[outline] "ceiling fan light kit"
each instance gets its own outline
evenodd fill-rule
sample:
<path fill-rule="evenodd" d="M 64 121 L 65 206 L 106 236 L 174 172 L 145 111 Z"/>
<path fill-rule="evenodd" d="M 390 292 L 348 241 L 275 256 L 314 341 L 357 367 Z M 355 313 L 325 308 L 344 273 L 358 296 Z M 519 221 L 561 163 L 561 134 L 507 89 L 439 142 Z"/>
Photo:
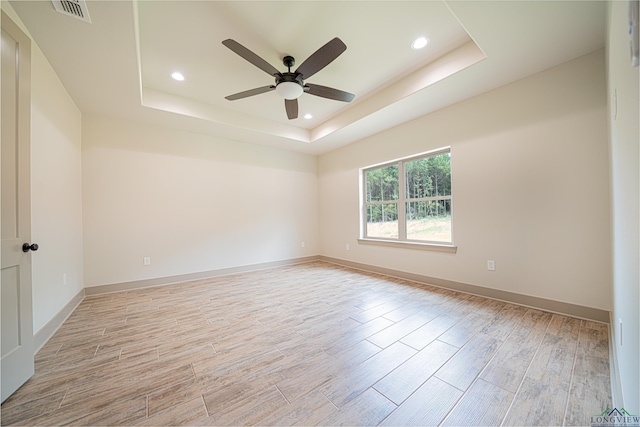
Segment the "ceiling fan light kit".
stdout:
<path fill-rule="evenodd" d="M 303 88 L 300 84 L 293 82 L 285 82 L 280 83 L 275 87 L 276 93 L 282 97 L 282 98 L 291 100 L 296 99 L 304 92 Z"/>
<path fill-rule="evenodd" d="M 231 39 L 225 40 L 221 43 L 247 61 L 275 78 L 275 85 L 259 87 L 224 97 L 231 101 L 248 97 L 275 90 L 277 94 L 285 99 L 285 110 L 290 120 L 298 117 L 298 98 L 305 92 L 315 96 L 346 102 L 351 102 L 356 95 L 329 87 L 311 84 L 305 84 L 304 80 L 310 77 L 328 65 L 346 50 L 346 46 L 337 36 L 320 48 L 304 61 L 295 71 L 291 73 L 291 68 L 295 63 L 295 59 L 291 56 L 284 56 L 283 63 L 289 71 L 282 73 L 262 58 L 239 43 Z"/>

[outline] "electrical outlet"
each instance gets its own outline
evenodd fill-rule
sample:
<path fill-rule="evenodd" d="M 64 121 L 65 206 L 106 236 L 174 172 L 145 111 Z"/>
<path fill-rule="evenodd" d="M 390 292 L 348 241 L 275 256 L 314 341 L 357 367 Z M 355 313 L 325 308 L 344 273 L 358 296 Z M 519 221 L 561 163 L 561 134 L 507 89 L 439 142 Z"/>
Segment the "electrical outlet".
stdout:
<path fill-rule="evenodd" d="M 487 260 L 487 270 L 491 271 L 495 271 L 496 267 L 495 266 L 495 261 L 493 260 Z"/>
<path fill-rule="evenodd" d="M 303 242 L 305 241 L 301 242 L 301 248 L 304 248 L 305 246 L 305 242 Z"/>
<path fill-rule="evenodd" d="M 63 273 L 62 278 L 63 286 L 67 286 L 68 283 L 67 278 L 67 273 Z"/>
<path fill-rule="evenodd" d="M 348 243 L 345 245 L 345 248 L 348 252 L 350 249 L 350 245 Z"/>
<path fill-rule="evenodd" d="M 151 258 L 149 257 L 144 257 L 143 260 L 143 264 L 144 266 L 148 266 L 151 265 Z"/>

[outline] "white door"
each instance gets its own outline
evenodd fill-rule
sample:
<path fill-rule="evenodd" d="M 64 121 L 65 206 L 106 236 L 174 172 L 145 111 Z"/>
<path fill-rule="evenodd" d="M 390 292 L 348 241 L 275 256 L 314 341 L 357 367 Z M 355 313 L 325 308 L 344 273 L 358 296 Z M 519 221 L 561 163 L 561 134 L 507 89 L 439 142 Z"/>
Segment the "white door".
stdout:
<path fill-rule="evenodd" d="M 1 398 L 3 402 L 34 374 L 33 329 L 31 283 L 31 251 L 23 252 L 23 243 L 30 245 L 30 153 L 30 40 L 2 11 L 1 88 L 1 283 L 1 362 Z"/>

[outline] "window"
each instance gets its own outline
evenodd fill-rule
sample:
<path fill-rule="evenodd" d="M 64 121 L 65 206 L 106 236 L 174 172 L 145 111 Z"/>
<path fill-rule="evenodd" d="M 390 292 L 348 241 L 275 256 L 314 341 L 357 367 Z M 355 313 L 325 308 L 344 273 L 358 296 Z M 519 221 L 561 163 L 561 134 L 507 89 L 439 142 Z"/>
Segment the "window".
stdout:
<path fill-rule="evenodd" d="M 362 235 L 364 240 L 385 240 L 398 242 L 417 243 L 440 245 L 452 245 L 452 214 L 451 165 L 450 147 L 432 152 L 363 169 L 362 174 L 363 181 L 362 198 Z"/>

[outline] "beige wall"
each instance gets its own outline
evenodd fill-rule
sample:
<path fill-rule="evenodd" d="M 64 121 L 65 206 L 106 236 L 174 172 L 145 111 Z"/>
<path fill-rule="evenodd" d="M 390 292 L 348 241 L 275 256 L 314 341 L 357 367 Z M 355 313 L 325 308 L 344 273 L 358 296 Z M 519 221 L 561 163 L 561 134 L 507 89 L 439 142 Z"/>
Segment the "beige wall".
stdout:
<path fill-rule="evenodd" d="M 608 82 L 610 109 L 609 119 L 610 127 L 613 236 L 613 339 L 624 402 L 613 402 L 618 407 L 623 407 L 632 414 L 640 414 L 640 371 L 639 367 L 640 353 L 640 208 L 640 107 L 639 68 L 630 66 L 628 24 L 628 2 L 609 2 L 608 62 Z"/>
<path fill-rule="evenodd" d="M 94 116 L 83 118 L 83 202 L 84 224 L 84 277 L 86 287 L 156 278 L 298 258 L 319 254 L 317 211 L 317 161 L 315 157 L 201 135 Z M 151 257 L 151 265 L 143 266 L 143 257 Z"/>
<path fill-rule="evenodd" d="M 32 149 L 31 153 L 32 225 L 32 240 L 40 245 L 40 249 L 33 256 L 33 296 L 34 332 L 38 331 L 76 295 L 84 288 L 82 258 L 82 205 L 81 166 L 81 114 L 39 49 L 33 49 L 32 54 Z"/>
<path fill-rule="evenodd" d="M 321 253 L 329 257 L 607 310 L 611 309 L 611 284 L 609 190 L 604 51 L 601 50 L 381 133 L 319 157 L 319 176 Z M 359 168 L 449 145 L 452 153 L 454 212 L 454 240 L 458 248 L 457 255 L 356 244 L 359 233 Z M 496 272 L 486 271 L 487 259 L 496 260 Z"/>
<path fill-rule="evenodd" d="M 32 255 L 32 292 L 34 333 L 38 332 L 84 288 L 82 260 L 81 148 L 81 114 L 36 43 L 32 41 L 31 76 L 31 95 L 32 99 L 31 118 L 31 212 L 32 241 L 38 243 L 41 248 Z M 2 9 L 28 34 L 26 29 L 8 3 L 2 1 Z M 66 273 L 66 285 L 63 277 Z"/>

